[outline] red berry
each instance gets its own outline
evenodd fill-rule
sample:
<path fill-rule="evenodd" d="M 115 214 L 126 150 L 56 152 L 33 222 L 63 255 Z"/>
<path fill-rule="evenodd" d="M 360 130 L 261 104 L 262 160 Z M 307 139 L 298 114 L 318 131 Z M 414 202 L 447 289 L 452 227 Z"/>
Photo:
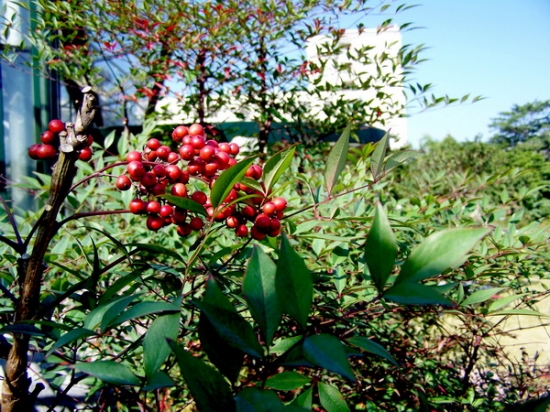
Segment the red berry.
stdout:
<path fill-rule="evenodd" d="M 208 146 L 215 147 L 213 148 L 217 148 L 219 147 L 219 143 L 215 140 L 211 140 L 213 139 L 206 141 L 205 145 L 206 144 Z"/>
<path fill-rule="evenodd" d="M 165 168 L 164 165 L 160 164 L 156 164 L 153 168 L 152 171 L 154 175 L 158 178 L 162 178 L 162 177 L 166 176 L 167 173 Z"/>
<path fill-rule="evenodd" d="M 189 173 L 185 170 L 181 170 L 181 174 L 179 179 L 179 183 L 187 184 L 189 181 Z"/>
<path fill-rule="evenodd" d="M 32 144 L 28 149 L 28 154 L 31 159 L 35 159 L 35 160 L 39 159 L 38 153 L 38 149 L 40 145 L 41 144 Z"/>
<path fill-rule="evenodd" d="M 156 151 L 152 150 L 144 152 L 144 156 L 145 160 L 152 162 L 153 162 L 157 159 L 157 155 Z"/>
<path fill-rule="evenodd" d="M 222 142 L 220 144 L 219 142 L 218 148 L 221 149 L 219 150 L 228 154 L 231 154 L 231 151 L 230 144 L 226 142 Z"/>
<path fill-rule="evenodd" d="M 203 174 L 206 176 L 212 176 L 215 174 L 216 174 L 219 169 L 219 165 L 216 160 L 206 163 L 204 166 Z"/>
<path fill-rule="evenodd" d="M 151 201 L 147 202 L 146 209 L 147 212 L 151 214 L 157 214 L 160 212 L 161 208 L 161 206 L 159 202 L 152 200 L 154 201 Z"/>
<path fill-rule="evenodd" d="M 188 161 L 193 159 L 195 154 L 195 151 L 193 147 L 189 144 L 183 144 L 179 149 L 179 154 L 181 158 Z"/>
<path fill-rule="evenodd" d="M 155 196 L 160 196 L 166 193 L 166 185 L 165 185 L 161 183 L 158 183 L 151 187 L 150 192 L 152 194 Z"/>
<path fill-rule="evenodd" d="M 226 226 L 229 228 L 237 228 L 237 227 L 239 224 L 239 219 L 235 216 L 228 216 L 226 219 Z"/>
<path fill-rule="evenodd" d="M 191 199 L 200 204 L 203 205 L 207 202 L 207 196 L 204 192 L 200 191 L 195 191 L 190 197 Z"/>
<path fill-rule="evenodd" d="M 168 154 L 167 162 L 172 163 L 173 163 L 177 162 L 180 158 L 180 156 L 176 153 L 174 152 L 170 152 L 169 156 Z"/>
<path fill-rule="evenodd" d="M 160 207 L 159 215 L 162 217 L 168 217 L 172 215 L 174 211 L 173 207 L 169 205 L 164 205 Z"/>
<path fill-rule="evenodd" d="M 131 161 L 127 166 L 127 170 L 131 179 L 136 181 L 141 179 L 144 175 L 145 173 L 145 169 L 143 165 L 140 161 Z"/>
<path fill-rule="evenodd" d="M 214 157 L 219 164 L 219 168 L 222 170 L 226 169 L 228 167 L 230 158 L 228 154 L 227 153 L 220 150 L 216 153 Z"/>
<path fill-rule="evenodd" d="M 201 135 L 196 135 L 191 137 L 191 145 L 194 149 L 198 150 L 202 149 L 205 145 L 205 140 L 203 136 Z"/>
<path fill-rule="evenodd" d="M 116 187 L 120 190 L 125 191 L 131 188 L 132 184 L 130 179 L 127 175 L 122 175 L 117 178 L 116 185 Z"/>
<path fill-rule="evenodd" d="M 176 127 L 173 131 L 171 136 L 172 138 L 175 142 L 180 142 L 187 134 L 188 136 L 188 128 L 185 126 L 181 125 Z"/>
<path fill-rule="evenodd" d="M 145 172 L 141 179 L 140 178 L 140 183 L 147 188 L 149 188 L 157 184 L 157 179 L 153 172 Z"/>
<path fill-rule="evenodd" d="M 93 144 L 94 140 L 93 136 L 92 135 L 88 135 L 86 142 L 86 145 L 90 147 Z"/>
<path fill-rule="evenodd" d="M 126 155 L 126 159 L 128 162 L 137 161 L 142 161 L 142 155 L 140 152 L 136 151 L 131 151 Z"/>
<path fill-rule="evenodd" d="M 167 146 L 163 145 L 156 149 L 156 155 L 163 160 L 167 160 L 171 152 L 171 149 Z"/>
<path fill-rule="evenodd" d="M 247 205 L 241 210 L 241 214 L 246 218 L 249 220 L 253 220 L 256 215 L 256 209 L 249 205 Z"/>
<path fill-rule="evenodd" d="M 48 129 L 53 133 L 57 134 L 61 132 L 62 131 L 66 131 L 64 122 L 58 119 L 53 119 L 55 120 L 51 120 L 48 125 Z"/>
<path fill-rule="evenodd" d="M 188 128 L 188 132 L 190 136 L 204 136 L 204 128 L 199 124 L 193 124 Z"/>
<path fill-rule="evenodd" d="M 281 229 L 279 228 L 277 229 L 269 229 L 271 230 L 267 231 L 267 235 L 270 237 L 276 237 L 280 235 Z"/>
<path fill-rule="evenodd" d="M 239 153 L 240 149 L 238 145 L 235 143 L 230 143 L 230 154 L 234 156 L 235 156 Z"/>
<path fill-rule="evenodd" d="M 192 230 L 196 231 L 201 230 L 204 226 L 204 222 L 201 218 L 197 217 L 193 217 L 190 221 L 189 225 L 191 226 Z"/>
<path fill-rule="evenodd" d="M 277 197 L 272 199 L 273 204 L 275 205 L 276 211 L 282 211 L 286 209 L 287 203 L 286 199 L 285 199 L 281 197 Z"/>
<path fill-rule="evenodd" d="M 186 197 L 187 195 L 187 189 L 184 183 L 177 183 L 172 186 L 170 193 L 174 196 L 182 197 Z"/>
<path fill-rule="evenodd" d="M 205 165 L 203 160 L 201 158 L 190 161 L 187 167 L 187 170 L 190 175 L 199 175 L 203 173 L 204 171 L 204 165 Z"/>
<path fill-rule="evenodd" d="M 273 218 L 275 219 L 271 219 L 270 225 L 269 227 L 269 231 L 280 231 L 281 225 L 281 223 L 279 219 Z"/>
<path fill-rule="evenodd" d="M 262 232 L 254 225 L 251 229 L 251 237 L 256 240 L 260 240 L 264 239 L 266 235 Z"/>
<path fill-rule="evenodd" d="M 276 212 L 276 205 L 272 202 L 266 202 L 263 206 L 262 210 L 266 215 L 271 216 Z"/>
<path fill-rule="evenodd" d="M 137 214 L 144 213 L 146 205 L 144 201 L 138 198 L 136 198 L 131 201 L 129 205 L 129 209 L 132 213 Z"/>
<path fill-rule="evenodd" d="M 91 148 L 87 146 L 84 146 L 80 151 L 79 156 L 79 160 L 86 161 L 87 161 L 91 160 L 93 153 Z"/>
<path fill-rule="evenodd" d="M 55 141 L 56 136 L 52 131 L 48 130 L 45 130 L 41 135 L 40 139 L 42 143 L 47 144 L 53 144 Z"/>
<path fill-rule="evenodd" d="M 216 154 L 216 150 L 214 147 L 207 145 L 205 145 L 200 151 L 199 156 L 204 160 L 209 160 Z"/>
<path fill-rule="evenodd" d="M 152 215 L 147 217 L 146 225 L 149 230 L 157 231 L 164 226 L 164 219 L 161 217 L 154 215 Z"/>
<path fill-rule="evenodd" d="M 173 213 L 171 217 L 173 223 L 177 225 L 181 225 L 181 224 L 185 223 L 185 221 L 187 216 L 187 212 L 181 209 L 177 208 L 176 208 Z"/>
<path fill-rule="evenodd" d="M 181 174 L 181 170 L 178 166 L 174 165 L 167 165 L 165 169 L 166 174 L 171 182 L 173 183 L 178 181 L 179 178 L 180 180 Z"/>
<path fill-rule="evenodd" d="M 38 159 L 45 160 L 49 160 L 53 159 L 57 156 L 57 152 L 55 148 L 53 146 L 46 144 L 41 144 L 36 148 Z"/>
<path fill-rule="evenodd" d="M 159 148 L 161 147 L 161 143 L 158 139 L 154 138 L 152 138 L 147 141 L 146 146 L 153 151 L 155 151 Z"/>
<path fill-rule="evenodd" d="M 236 236 L 241 237 L 246 237 L 248 234 L 248 229 L 246 225 L 244 224 L 240 224 L 242 225 L 238 225 L 235 230 Z"/>
<path fill-rule="evenodd" d="M 263 213 L 262 213 L 258 215 L 254 221 L 254 226 L 263 231 L 267 231 L 270 227 L 271 220 L 270 217 Z"/>
<path fill-rule="evenodd" d="M 191 227 L 189 224 L 183 224 L 178 226 L 176 231 L 179 236 L 183 237 L 187 237 L 192 232 L 192 228 Z"/>

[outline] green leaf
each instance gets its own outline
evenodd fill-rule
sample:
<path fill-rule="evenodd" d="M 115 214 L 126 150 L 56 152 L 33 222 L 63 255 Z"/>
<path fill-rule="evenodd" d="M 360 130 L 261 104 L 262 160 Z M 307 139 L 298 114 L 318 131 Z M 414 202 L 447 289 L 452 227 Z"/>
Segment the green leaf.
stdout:
<path fill-rule="evenodd" d="M 165 199 L 173 205 L 179 208 L 200 214 L 207 217 L 207 213 L 204 207 L 197 202 L 191 199 L 187 198 L 170 195 L 163 195 L 158 197 L 160 197 Z"/>
<path fill-rule="evenodd" d="M 487 316 L 509 316 L 513 315 L 528 316 L 532 316 L 543 317 L 547 318 L 550 317 L 550 315 L 538 311 L 527 309 L 511 309 L 507 310 L 503 310 L 489 313 Z"/>
<path fill-rule="evenodd" d="M 180 313 L 178 313 L 160 316 L 150 325 L 143 341 L 144 359 L 144 367 L 147 378 L 151 379 L 159 369 L 170 353 L 171 351 L 166 339 L 176 339 L 179 333 L 179 329 Z"/>
<path fill-rule="evenodd" d="M 201 412 L 231 412 L 236 411 L 236 406 L 232 396 L 230 388 L 227 382 L 219 372 L 204 362 L 181 348 L 173 341 L 168 342 L 177 359 L 180 370 L 189 390 Z"/>
<path fill-rule="evenodd" d="M 313 364 L 339 374 L 351 381 L 355 382 L 355 377 L 351 369 L 346 353 L 342 344 L 336 337 L 326 334 L 319 334 L 306 337 L 302 346 L 305 359 Z"/>
<path fill-rule="evenodd" d="M 211 203 L 215 210 L 224 200 L 225 200 L 236 183 L 241 181 L 249 167 L 253 162 L 255 158 L 248 158 L 230 167 L 222 172 L 213 185 L 210 197 Z"/>
<path fill-rule="evenodd" d="M 490 299 L 501 291 L 506 288 L 491 288 L 487 289 L 479 290 L 466 297 L 466 299 L 460 303 L 460 306 L 466 306 L 475 304 L 483 302 Z"/>
<path fill-rule="evenodd" d="M 338 178 L 345 166 L 348 152 L 350 135 L 351 129 L 351 125 L 348 125 L 340 137 L 331 150 L 327 160 L 324 176 L 325 180 L 325 185 L 328 196 L 330 196 Z"/>
<path fill-rule="evenodd" d="M 421 154 L 421 152 L 417 151 L 404 150 L 402 151 L 396 152 L 390 155 L 387 160 L 385 166 L 385 173 L 387 173 L 399 165 L 404 163 L 408 160 L 417 156 Z"/>
<path fill-rule="evenodd" d="M 263 350 L 259 343 L 251 326 L 240 314 L 233 312 L 203 301 L 193 301 L 192 303 L 200 309 L 206 316 L 212 325 L 219 334 L 229 345 L 242 351 L 250 355 L 258 358 L 262 357 Z"/>
<path fill-rule="evenodd" d="M 296 320 L 301 326 L 305 328 L 313 300 L 313 284 L 311 274 L 306 266 L 304 261 L 298 254 L 290 244 L 285 234 L 283 232 L 278 262 L 277 261 L 276 281 L 277 293 L 282 310 Z"/>
<path fill-rule="evenodd" d="M 281 151 L 272 156 L 265 164 L 263 170 L 263 181 L 265 185 L 265 193 L 269 193 L 275 184 L 279 179 L 283 173 L 287 170 L 291 163 L 295 152 L 295 146 L 286 149 Z"/>
<path fill-rule="evenodd" d="M 108 326 L 110 322 L 116 318 L 136 297 L 134 294 L 130 296 L 124 296 L 117 298 L 110 302 L 97 307 L 86 316 L 83 327 L 86 329 L 93 330 L 101 324 L 101 328 L 102 330 Z"/>
<path fill-rule="evenodd" d="M 293 390 L 297 389 L 311 382 L 311 378 L 303 375 L 296 372 L 282 372 L 270 377 L 266 381 L 265 386 L 277 390 L 282 390 L 286 391 Z"/>
<path fill-rule="evenodd" d="M 149 301 L 145 302 L 141 302 L 133 306 L 118 316 L 111 324 L 120 324 L 129 320 L 157 313 L 164 312 L 179 312 L 180 308 L 172 303 L 166 302 L 152 302 Z"/>
<path fill-rule="evenodd" d="M 397 362 L 389 352 L 385 348 L 369 339 L 364 337 L 353 337 L 347 340 L 347 342 L 354 346 L 358 347 L 367 352 L 375 354 L 384 358 L 388 360 L 396 366 L 399 366 Z"/>
<path fill-rule="evenodd" d="M 56 349 L 80 339 L 83 339 L 96 334 L 94 331 L 88 329 L 82 328 L 77 328 L 79 329 L 74 329 L 66 333 L 60 337 L 57 341 L 48 351 L 45 356 L 46 357 L 50 356 Z"/>
<path fill-rule="evenodd" d="M 375 215 L 371 229 L 369 233 L 365 247 L 365 260 L 369 270 L 372 280 L 379 291 L 382 292 L 390 275 L 394 265 L 397 254 L 397 242 L 383 207 L 380 202 L 377 202 Z"/>
<path fill-rule="evenodd" d="M 385 299 L 398 303 L 405 304 L 431 304 L 452 305 L 453 302 L 439 294 L 435 289 L 416 282 L 402 282 L 397 284 L 395 284 L 383 294 Z"/>
<path fill-rule="evenodd" d="M 147 378 L 147 383 L 142 389 L 146 391 L 151 391 L 162 388 L 174 386 L 176 384 L 169 375 L 162 371 L 158 371 L 151 376 Z"/>
<path fill-rule="evenodd" d="M 243 293 L 248 303 L 251 314 L 254 319 L 258 324 L 263 334 L 267 346 L 270 346 L 274 335 L 279 325 L 282 315 L 276 291 L 275 277 L 277 268 L 275 264 L 259 246 L 255 245 L 243 280 Z"/>
<path fill-rule="evenodd" d="M 491 312 L 498 310 L 508 305 L 514 301 L 527 294 L 525 293 L 521 293 L 523 294 L 516 294 L 499 298 L 492 302 L 488 308 L 488 311 Z"/>
<path fill-rule="evenodd" d="M 106 136 L 104 142 L 104 149 L 107 150 L 114 142 L 116 135 L 116 130 L 114 130 Z"/>
<path fill-rule="evenodd" d="M 424 240 L 410 255 L 403 265 L 395 284 L 397 284 L 407 281 L 418 281 L 438 275 L 448 269 L 454 269 L 465 261 L 467 253 L 485 236 L 492 230 L 489 228 L 482 228 L 472 229 L 458 228 L 444 230 L 433 234 Z"/>
<path fill-rule="evenodd" d="M 327 412 L 349 412 L 350 410 L 342 395 L 339 390 L 335 387 L 331 385 L 321 382 L 318 383 L 319 397 L 320 403 Z"/>
<path fill-rule="evenodd" d="M 380 172 L 383 170 L 383 166 L 387 148 L 389 139 L 389 133 L 386 133 L 382 139 L 378 142 L 374 151 L 371 157 L 371 171 L 374 181 L 377 181 L 380 176 Z"/>
<path fill-rule="evenodd" d="M 141 385 L 139 380 L 128 366 L 112 361 L 97 361 L 95 362 L 80 362 L 75 364 L 75 369 L 93 376 L 104 382 L 117 385 Z"/>
<path fill-rule="evenodd" d="M 304 408 L 308 410 L 311 410 L 312 406 L 313 396 L 313 389 L 314 388 L 310 387 L 299 396 L 292 401 L 291 404 L 293 406 L 300 407 Z"/>
<path fill-rule="evenodd" d="M 240 391 L 235 397 L 237 412 L 275 412 L 285 410 L 284 405 L 275 392 L 254 387 L 249 387 Z"/>

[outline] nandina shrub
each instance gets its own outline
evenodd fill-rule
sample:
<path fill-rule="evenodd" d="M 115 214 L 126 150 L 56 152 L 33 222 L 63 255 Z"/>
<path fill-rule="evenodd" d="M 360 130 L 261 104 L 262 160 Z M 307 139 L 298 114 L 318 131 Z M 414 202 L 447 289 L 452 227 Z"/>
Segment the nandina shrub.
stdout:
<path fill-rule="evenodd" d="M 40 314 L 23 324 L 4 319 L 5 331 L 32 336 L 32 346 L 46 353 L 42 372 L 58 395 L 53 404 L 63 404 L 67 392 L 79 382 L 90 388 L 82 402 L 93 408 L 134 410 L 179 410 L 193 401 L 200 410 L 229 410 L 304 409 L 346 410 L 461 409 L 463 404 L 489 411 L 517 399 L 513 390 L 507 398 L 491 390 L 482 398 L 473 374 L 484 371 L 492 349 L 484 344 L 475 356 L 470 350 L 501 332 L 490 321 L 512 302 L 516 311 L 543 295 L 523 295 L 512 301 L 506 292 L 523 289 L 522 279 L 500 275 L 497 288 L 486 275 L 506 268 L 524 273 L 536 266 L 545 274 L 544 262 L 533 257 L 540 253 L 544 232 L 528 229 L 521 234 L 530 238 L 522 248 L 483 222 L 476 224 L 465 211 L 453 218 L 442 210 L 455 210 L 449 205 L 421 210 L 391 196 L 387 190 L 389 171 L 411 153 L 404 152 L 386 155 L 386 141 L 365 150 L 355 164 L 345 165 L 349 129 L 326 158 L 324 172 L 304 169 L 307 159 L 295 157 L 292 149 L 276 153 L 262 168 L 263 182 L 255 189 L 267 195 L 237 193 L 236 213 L 253 218 L 270 202 L 283 197 L 287 203 L 281 225 L 284 236 L 242 240 L 227 221 L 203 218 L 205 226 L 182 237 L 175 222 L 154 232 L 146 227 L 147 216 L 127 211 L 133 198 L 179 208 L 177 199 L 151 192 L 137 179 L 131 181 L 132 191 L 115 188 L 119 176 L 128 173 L 126 160 L 102 155 L 102 149 L 96 146 L 94 164 L 81 163 L 74 187 L 58 220 L 63 223 L 47 254 Z M 182 199 L 196 219 L 206 211 L 205 202 L 192 200 L 193 192 L 215 193 L 198 174 Z M 16 257 L 13 251 L 2 254 L 3 286 L 16 298 Z M 119 153 L 146 152 L 148 135 L 130 141 L 118 140 Z M 259 175 L 245 160 L 228 182 Z M 222 208 L 234 184 L 224 184 L 211 205 Z M 451 315 L 463 320 L 458 336 L 442 318 Z M 1 238 L 8 241 L 2 252 L 18 244 L 16 234 Z M 10 226 L 27 235 L 31 230 L 26 222 Z M 14 310 L 17 300 L 5 298 L 7 312 Z M 146 161 L 166 165 L 168 157 Z M 431 215 L 450 219 L 428 222 Z M 105 141 L 107 150 L 114 142 L 114 135 Z M 462 223 L 475 229 L 455 228 Z M 218 182 L 231 175 L 221 173 Z M 148 216 L 160 217 L 160 209 Z"/>

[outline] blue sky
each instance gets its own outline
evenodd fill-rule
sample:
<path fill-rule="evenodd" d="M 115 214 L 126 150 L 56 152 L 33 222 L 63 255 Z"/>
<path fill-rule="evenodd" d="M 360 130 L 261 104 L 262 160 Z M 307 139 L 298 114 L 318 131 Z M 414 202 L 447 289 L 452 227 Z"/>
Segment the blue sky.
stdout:
<path fill-rule="evenodd" d="M 424 28 L 403 33 L 403 44 L 425 44 L 428 48 L 423 55 L 428 61 L 420 64 L 413 78 L 421 84 L 433 83 L 435 94 L 460 97 L 467 93 L 486 97 L 484 101 L 414 114 L 409 118 L 408 127 L 409 142 L 417 147 L 422 137 L 428 135 L 439 140 L 450 134 L 458 140 L 473 140 L 477 134 L 483 134 L 484 139 L 488 139 L 491 134 L 487 124 L 500 112 L 509 110 L 514 104 L 522 104 L 536 100 L 550 100 L 550 0 L 418 0 L 419 6 L 401 13 L 393 19 L 398 23 L 410 22 Z M 381 16 L 373 16 L 365 21 L 367 25 L 379 20 Z"/>

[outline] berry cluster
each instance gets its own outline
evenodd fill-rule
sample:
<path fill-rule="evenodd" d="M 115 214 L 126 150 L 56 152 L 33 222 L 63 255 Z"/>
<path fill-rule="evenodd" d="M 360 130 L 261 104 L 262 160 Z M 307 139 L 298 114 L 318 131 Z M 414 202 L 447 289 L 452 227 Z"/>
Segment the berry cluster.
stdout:
<path fill-rule="evenodd" d="M 58 148 L 60 144 L 59 134 L 66 132 L 65 124 L 61 120 L 55 119 L 49 122 L 48 129 L 42 132 L 41 137 L 41 144 L 34 144 L 29 147 L 28 152 L 29 157 L 36 160 L 54 160 L 58 155 Z M 92 158 L 92 151 L 90 147 L 93 142 L 93 138 L 90 134 L 83 147 L 79 151 L 79 160 L 88 161 Z"/>
<path fill-rule="evenodd" d="M 153 137 L 148 140 L 142 151 L 130 151 L 126 157 L 127 162 L 126 173 L 117 178 L 116 187 L 120 190 L 128 190 L 133 187 L 137 189 L 137 196 L 130 202 L 129 209 L 133 214 L 147 214 L 147 228 L 155 231 L 172 224 L 177 226 L 177 233 L 184 237 L 203 228 L 205 223 L 199 215 L 177 205 L 159 196 L 169 194 L 176 197 L 189 199 L 204 207 L 208 220 L 222 222 L 229 228 L 234 229 L 236 235 L 243 238 L 249 235 L 258 241 L 267 236 L 279 236 L 281 229 L 281 221 L 288 202 L 282 197 L 271 198 L 266 194 L 241 182 L 234 185 L 228 196 L 215 211 L 208 196 L 204 191 L 196 190 L 190 193 L 188 185 L 190 178 L 200 179 L 211 188 L 221 172 L 237 163 L 235 157 L 240 151 L 238 144 L 207 140 L 204 128 L 197 123 L 187 127 L 182 125 L 175 128 L 172 133 L 172 140 L 178 145 L 177 152 Z M 262 167 L 258 165 L 251 165 L 245 174 L 246 178 L 257 181 L 261 188 Z M 241 201 L 237 200 L 247 195 L 252 195 Z"/>

